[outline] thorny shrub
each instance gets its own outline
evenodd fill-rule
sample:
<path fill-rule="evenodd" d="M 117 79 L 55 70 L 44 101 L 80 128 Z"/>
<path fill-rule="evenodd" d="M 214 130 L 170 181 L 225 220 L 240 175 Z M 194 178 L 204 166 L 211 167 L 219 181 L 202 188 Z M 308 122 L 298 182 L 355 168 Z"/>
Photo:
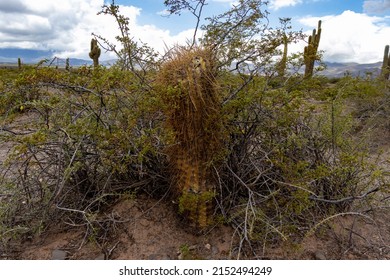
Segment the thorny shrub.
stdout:
<path fill-rule="evenodd" d="M 353 110 L 347 110 L 352 98 L 364 98 L 373 102 L 377 98 L 385 98 L 383 88 L 371 86 L 372 80 L 363 82 L 359 79 L 342 79 L 335 87 L 324 82 L 323 77 L 317 80 L 325 85 L 314 91 L 312 87 L 304 86 L 309 81 L 303 81 L 295 87 L 268 88 L 269 81 L 262 77 L 256 77 L 247 88 L 224 106 L 225 113 L 229 120 L 230 139 L 227 140 L 229 153 L 226 158 L 225 166 L 218 174 L 220 185 L 218 201 L 220 210 L 226 221 L 233 223 L 239 236 L 238 255 L 249 252 L 242 248 L 250 249 L 250 255 L 262 256 L 266 255 L 265 244 L 272 245 L 281 240 L 292 240 L 303 237 L 322 220 L 333 215 L 358 209 L 355 202 L 363 201 L 364 209 L 372 208 L 375 192 L 388 193 L 388 178 L 383 167 L 378 166 L 369 156 L 368 130 L 363 130 L 357 133 L 357 128 L 361 126 L 361 121 Z M 360 93 L 344 87 L 347 82 L 352 88 L 361 88 Z M 225 80 L 230 82 L 240 77 L 235 76 Z M 314 77 L 309 83 L 317 83 Z M 225 89 L 231 87 L 226 83 Z M 253 246 L 257 243 L 264 246 Z M 361 91 L 368 88 L 367 92 Z"/>
<path fill-rule="evenodd" d="M 129 72 L 124 72 L 114 68 L 109 69 L 100 68 L 93 70 L 88 67 L 83 67 L 71 72 L 47 68 L 41 69 L 27 69 L 1 94 L 9 103 L 3 103 L 2 127 L 1 142 L 13 142 L 12 149 L 2 171 L 1 189 L 4 197 L 1 198 L 1 231 L 4 242 L 10 237 L 7 233 L 29 232 L 30 235 L 43 229 L 52 222 L 58 222 L 63 219 L 72 224 L 84 223 L 92 233 L 94 225 L 90 217 L 117 199 L 119 194 L 131 193 L 141 188 L 150 192 L 163 192 L 166 184 L 164 159 L 162 146 L 166 143 L 160 123 L 163 117 L 159 111 L 154 109 L 156 105 L 152 93 L 136 84 L 138 80 Z M 12 129 L 7 128 L 7 119 L 27 112 L 35 118 L 31 126 Z M 14 109 L 24 107 L 22 113 Z M 33 90 L 34 96 L 29 95 Z"/>

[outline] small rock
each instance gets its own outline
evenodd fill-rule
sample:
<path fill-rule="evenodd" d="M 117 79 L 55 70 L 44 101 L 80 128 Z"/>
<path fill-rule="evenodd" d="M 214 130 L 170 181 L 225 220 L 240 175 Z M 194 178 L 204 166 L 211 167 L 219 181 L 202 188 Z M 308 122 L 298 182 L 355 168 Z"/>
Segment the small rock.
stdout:
<path fill-rule="evenodd" d="M 212 254 L 214 255 L 218 255 L 219 253 L 219 249 L 215 246 L 213 246 L 212 249 Z"/>
<path fill-rule="evenodd" d="M 350 252 L 347 256 L 347 260 L 354 260 L 355 258 L 356 257 L 352 254 Z"/>
<path fill-rule="evenodd" d="M 315 255 L 315 259 L 318 260 L 325 260 L 327 259 L 324 253 L 320 251 L 316 251 L 314 255 Z"/>
<path fill-rule="evenodd" d="M 191 252 L 192 251 L 197 249 L 197 245 L 193 245 L 188 248 Z"/>
<path fill-rule="evenodd" d="M 100 254 L 99 256 L 94 259 L 96 260 L 105 260 L 105 255 L 104 254 Z"/>
<path fill-rule="evenodd" d="M 52 251 L 52 255 L 51 259 L 54 260 L 65 260 L 67 257 L 67 252 L 66 252 L 62 250 L 56 249 Z"/>
<path fill-rule="evenodd" d="M 148 256 L 148 260 L 171 260 L 170 256 L 166 254 L 153 254 Z"/>
<path fill-rule="evenodd" d="M 211 245 L 210 244 L 206 244 L 205 247 L 207 250 L 211 250 Z"/>

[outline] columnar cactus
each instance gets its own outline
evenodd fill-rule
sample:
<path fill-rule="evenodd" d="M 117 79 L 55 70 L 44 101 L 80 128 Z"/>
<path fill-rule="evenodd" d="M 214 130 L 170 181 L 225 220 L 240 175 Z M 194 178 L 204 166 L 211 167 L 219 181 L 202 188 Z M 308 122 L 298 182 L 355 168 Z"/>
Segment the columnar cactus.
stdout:
<path fill-rule="evenodd" d="M 89 54 L 90 58 L 94 60 L 93 61 L 94 67 L 98 67 L 99 63 L 99 59 L 101 52 L 100 47 L 99 49 L 98 43 L 96 39 L 92 39 L 91 42 L 91 50 Z"/>
<path fill-rule="evenodd" d="M 66 59 L 65 68 L 68 72 L 70 67 L 69 58 Z"/>
<path fill-rule="evenodd" d="M 318 25 L 318 31 L 315 30 L 317 29 L 313 29 L 313 33 L 309 38 L 308 47 L 307 45 L 304 49 L 304 53 L 305 73 L 305 77 L 312 77 L 314 69 L 314 64 L 317 59 L 317 53 L 321 35 L 321 30 L 322 32 L 321 25 L 321 20 L 319 20 Z"/>
<path fill-rule="evenodd" d="M 382 65 L 381 76 L 386 80 L 388 80 L 390 76 L 390 58 L 389 49 L 389 45 L 386 45 L 385 48 L 383 61 Z"/>
<path fill-rule="evenodd" d="M 280 62 L 279 63 L 277 71 L 278 71 L 278 76 L 283 77 L 285 74 L 286 69 L 287 65 L 287 61 L 288 45 L 288 39 L 286 34 L 284 34 L 283 38 L 283 42 L 284 48 L 282 58 Z"/>
<path fill-rule="evenodd" d="M 22 66 L 21 58 L 18 58 L 18 68 L 19 70 L 23 67 Z"/>
<path fill-rule="evenodd" d="M 189 219 L 192 225 L 199 229 L 205 228 L 211 221 L 210 211 L 212 210 L 213 198 L 216 185 L 213 174 L 213 165 L 222 151 L 222 136 L 223 128 L 215 69 L 215 57 L 211 49 L 195 48 L 191 49 L 183 48 L 178 48 L 161 68 L 157 79 L 158 91 L 162 94 L 163 108 L 167 117 L 167 126 L 172 133 L 174 142 L 167 151 L 171 167 L 172 182 L 178 196 L 179 206 L 179 212 Z"/>

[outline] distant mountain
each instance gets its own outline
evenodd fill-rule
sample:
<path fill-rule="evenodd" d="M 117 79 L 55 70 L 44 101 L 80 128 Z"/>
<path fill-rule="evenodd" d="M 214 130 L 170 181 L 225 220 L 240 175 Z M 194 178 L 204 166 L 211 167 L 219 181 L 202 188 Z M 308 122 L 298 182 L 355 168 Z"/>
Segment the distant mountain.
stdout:
<path fill-rule="evenodd" d="M 91 60 L 87 60 L 74 58 L 70 58 L 69 61 L 70 66 L 77 67 L 86 65 L 88 66 L 93 64 L 93 61 Z M 66 63 L 66 59 L 64 58 L 59 58 L 55 57 L 46 62 L 45 65 L 52 66 L 65 67 Z M 99 61 L 101 65 L 106 66 L 110 66 L 114 64 L 115 64 L 116 60 L 115 59 L 111 59 L 113 60 Z"/>
<path fill-rule="evenodd" d="M 0 64 L 17 64 L 18 58 L 21 58 L 22 63 L 27 64 L 35 64 L 39 62 L 44 59 L 48 59 L 48 64 L 53 63 L 51 64 L 60 67 L 65 66 L 66 58 L 58 58 L 54 56 L 54 51 L 48 51 L 29 49 L 7 48 L 0 48 Z M 75 58 L 70 58 L 70 65 L 75 67 L 85 65 L 92 65 L 92 60 L 87 59 L 87 60 Z M 106 61 L 101 61 L 101 64 L 106 66 L 114 64 L 116 60 L 110 60 Z"/>
<path fill-rule="evenodd" d="M 342 77 L 346 75 L 350 75 L 355 77 L 359 76 L 363 77 L 369 74 L 375 77 L 379 75 L 382 64 L 382 62 L 371 63 L 367 64 L 349 63 L 341 63 L 329 62 L 325 62 L 326 68 L 325 70 L 318 73 L 317 75 L 322 75 L 328 77 Z"/>
<path fill-rule="evenodd" d="M 16 64 L 19 56 L 24 64 L 35 64 L 46 58 L 51 57 L 46 64 L 61 67 L 65 67 L 66 59 L 64 58 L 58 58 L 54 57 L 54 53 L 50 51 L 20 49 L 0 48 L 0 64 Z M 349 63 L 325 62 L 327 69 L 316 74 L 328 77 L 342 77 L 346 75 L 357 76 L 365 76 L 368 72 L 375 76 L 379 75 L 381 67 L 381 62 L 367 64 Z M 77 67 L 84 65 L 92 65 L 92 60 L 87 60 L 75 58 L 70 58 L 70 66 Z M 116 60 L 112 59 L 113 60 L 100 61 L 100 65 L 109 66 L 115 64 Z M 300 70 L 303 71 L 304 67 Z"/>
<path fill-rule="evenodd" d="M 53 57 L 53 53 L 51 51 L 33 50 L 28 49 L 6 48 L 0 48 L 0 63 L 9 63 L 7 64 L 17 63 L 18 58 L 21 58 L 23 63 L 35 63 L 39 61 L 44 58 L 51 57 Z"/>
<path fill-rule="evenodd" d="M 56 66 L 62 68 L 66 67 L 66 59 L 64 58 L 59 58 L 55 57 L 51 59 L 43 58 L 42 58 L 38 60 L 37 59 L 31 60 L 22 59 L 22 63 L 25 64 L 36 64 L 43 60 L 47 60 L 46 61 L 43 65 L 48 66 Z M 93 64 L 93 60 L 87 60 L 75 58 L 69 58 L 69 63 L 71 67 L 89 66 Z M 0 58 L 0 66 L 3 65 L 17 65 L 17 58 L 12 60 L 7 58 L 1 57 Z M 110 66 L 114 65 L 116 61 L 115 59 L 110 59 L 112 60 L 100 61 L 99 62 L 100 64 L 104 66 Z"/>

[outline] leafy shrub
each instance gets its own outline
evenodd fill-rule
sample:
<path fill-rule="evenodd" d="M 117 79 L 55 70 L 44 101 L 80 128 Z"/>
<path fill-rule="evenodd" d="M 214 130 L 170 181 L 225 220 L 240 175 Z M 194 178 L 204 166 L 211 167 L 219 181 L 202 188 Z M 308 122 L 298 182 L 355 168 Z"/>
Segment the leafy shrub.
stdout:
<path fill-rule="evenodd" d="M 241 241 L 266 243 L 304 236 L 304 229 L 311 229 L 319 220 L 334 214 L 350 210 L 357 197 L 364 197 L 380 189 L 385 190 L 386 186 L 377 166 L 369 161 L 367 143 L 363 138 L 355 139 L 354 134 L 359 123 L 350 113 L 345 113 L 346 97 L 337 95 L 344 88 L 323 88 L 319 99 L 313 99 L 314 93 L 308 95 L 305 87 L 301 85 L 301 89 L 292 91 L 285 88 L 263 90 L 266 83 L 263 78 L 255 78 L 248 87 L 226 103 L 224 109 L 229 118 L 230 139 L 228 143 L 230 152 L 225 163 L 224 170 L 220 172 L 221 181 L 218 205 L 226 219 L 232 222 L 238 230 Z M 256 246 L 248 248 L 260 248 Z"/>
<path fill-rule="evenodd" d="M 27 228 L 31 231 L 48 223 L 57 221 L 63 217 L 60 213 L 68 213 L 73 221 L 86 222 L 88 215 L 102 209 L 110 201 L 114 201 L 120 193 L 132 191 L 144 187 L 156 192 L 163 187 L 166 179 L 162 170 L 166 166 L 162 150 L 163 140 L 161 124 L 162 116 L 158 111 L 151 110 L 152 94 L 139 87 L 131 73 L 120 71 L 116 68 L 108 69 L 99 68 L 95 70 L 88 68 L 82 68 L 73 73 L 48 68 L 34 70 L 21 74 L 17 81 L 20 87 L 13 90 L 30 93 L 30 89 L 38 94 L 33 98 L 25 98 L 23 104 L 30 111 L 38 114 L 35 126 L 30 127 L 31 131 L 8 136 L 5 140 L 14 142 L 15 146 L 4 171 L 2 184 L 14 190 L 7 202 L 12 207 L 4 213 L 3 222 L 12 226 Z M 28 89 L 24 85 L 30 85 Z"/>

